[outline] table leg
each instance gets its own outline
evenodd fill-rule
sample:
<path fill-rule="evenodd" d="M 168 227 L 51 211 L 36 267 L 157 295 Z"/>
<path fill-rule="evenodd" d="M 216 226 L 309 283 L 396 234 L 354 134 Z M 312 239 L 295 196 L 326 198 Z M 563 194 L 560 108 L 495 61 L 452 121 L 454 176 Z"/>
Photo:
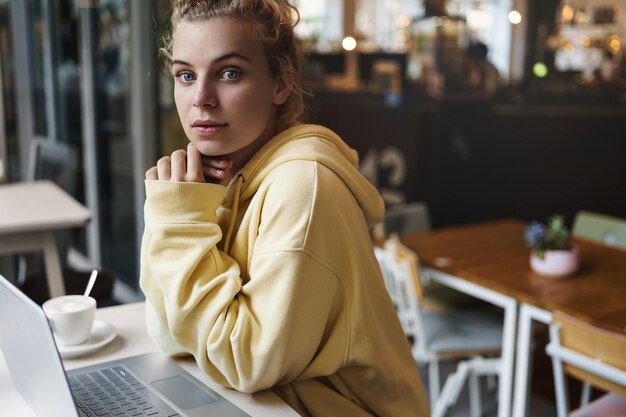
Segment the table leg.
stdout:
<path fill-rule="evenodd" d="M 66 295 L 61 267 L 58 253 L 54 233 L 53 231 L 42 233 L 44 260 L 46 271 L 46 275 L 49 292 L 51 297 Z"/>
<path fill-rule="evenodd" d="M 432 279 L 445 285 L 503 308 L 504 312 L 503 338 L 501 356 L 501 367 L 499 376 L 498 417 L 510 417 L 512 404 L 513 377 L 515 354 L 515 349 L 518 303 L 514 298 L 498 292 L 434 269 L 428 268 L 426 270 Z"/>
<path fill-rule="evenodd" d="M 531 365 L 531 349 L 532 321 L 535 320 L 546 324 L 550 323 L 552 315 L 550 312 L 541 309 L 528 304 L 522 304 L 520 308 L 518 329 L 517 350 L 517 356 L 515 370 L 515 379 L 512 417 L 526 417 L 528 412 L 529 398 L 528 392 L 529 386 L 529 373 Z"/>
<path fill-rule="evenodd" d="M 502 369 L 500 375 L 498 413 L 499 417 L 509 416 L 511 412 L 512 400 L 512 391 L 515 354 L 516 327 L 517 323 L 517 301 L 509 297 L 505 297 L 505 301 L 502 306 L 504 310 L 503 342 L 501 354 L 502 362 Z"/>

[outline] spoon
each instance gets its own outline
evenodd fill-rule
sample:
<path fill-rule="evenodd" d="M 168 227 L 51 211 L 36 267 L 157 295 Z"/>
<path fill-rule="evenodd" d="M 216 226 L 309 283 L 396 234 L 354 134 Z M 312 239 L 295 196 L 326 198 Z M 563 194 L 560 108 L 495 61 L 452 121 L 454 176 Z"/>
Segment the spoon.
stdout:
<path fill-rule="evenodd" d="M 85 290 L 84 295 L 86 297 L 88 297 L 95 283 L 97 277 L 98 271 L 97 269 L 93 269 L 91 273 L 87 286 Z"/>

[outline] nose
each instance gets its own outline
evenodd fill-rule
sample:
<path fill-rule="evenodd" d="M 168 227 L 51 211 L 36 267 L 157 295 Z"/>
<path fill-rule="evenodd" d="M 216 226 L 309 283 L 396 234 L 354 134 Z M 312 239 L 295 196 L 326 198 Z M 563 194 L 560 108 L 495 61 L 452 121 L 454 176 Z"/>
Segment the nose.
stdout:
<path fill-rule="evenodd" d="M 193 99 L 193 106 L 198 108 L 211 107 L 216 107 L 218 104 L 217 92 L 214 86 L 210 82 L 207 81 L 195 84 L 196 90 Z"/>

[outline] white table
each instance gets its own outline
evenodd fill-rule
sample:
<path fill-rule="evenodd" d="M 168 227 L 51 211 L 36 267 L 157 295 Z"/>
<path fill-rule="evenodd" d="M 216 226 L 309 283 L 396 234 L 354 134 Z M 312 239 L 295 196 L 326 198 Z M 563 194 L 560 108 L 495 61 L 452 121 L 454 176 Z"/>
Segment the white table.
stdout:
<path fill-rule="evenodd" d="M 147 334 L 145 327 L 144 302 L 97 309 L 96 319 L 105 321 L 114 325 L 118 333 L 116 339 L 102 349 L 86 357 L 64 360 L 64 364 L 67 370 L 144 353 L 159 351 L 158 347 L 153 343 Z M 252 416 L 267 417 L 295 417 L 299 415 L 270 390 L 255 394 L 247 394 L 224 388 L 213 381 L 203 373 L 192 359 L 184 358 L 175 360 L 185 369 L 201 381 Z M 0 352 L 0 417 L 37 417 L 15 389 L 8 373 L 4 359 Z"/>
<path fill-rule="evenodd" d="M 53 182 L 49 181 L 38 181 L 34 182 L 23 182 L 0 185 L 0 254 L 11 254 L 24 252 L 43 251 L 48 286 L 51 297 L 65 294 L 65 290 L 60 262 L 54 234 L 55 230 L 66 228 L 81 227 L 87 224 L 91 217 L 90 211 Z"/>

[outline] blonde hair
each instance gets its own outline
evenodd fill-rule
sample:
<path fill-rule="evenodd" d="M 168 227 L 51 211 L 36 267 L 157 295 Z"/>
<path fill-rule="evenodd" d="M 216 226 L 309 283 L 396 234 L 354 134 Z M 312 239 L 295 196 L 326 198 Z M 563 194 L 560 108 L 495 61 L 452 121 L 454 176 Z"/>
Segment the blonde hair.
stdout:
<path fill-rule="evenodd" d="M 206 20 L 213 17 L 232 17 L 240 19 L 243 28 L 247 29 L 262 42 L 271 74 L 276 79 L 283 78 L 286 84 L 292 86 L 292 91 L 287 101 L 278 107 L 277 122 L 277 129 L 280 131 L 303 122 L 304 116 L 303 90 L 300 85 L 300 77 L 302 58 L 299 41 L 294 32 L 294 28 L 299 20 L 299 14 L 296 8 L 287 0 L 172 0 L 171 27 L 164 41 L 164 47 L 160 49 L 168 71 L 171 65 L 172 55 L 172 36 L 177 24 L 183 21 L 195 22 Z"/>

